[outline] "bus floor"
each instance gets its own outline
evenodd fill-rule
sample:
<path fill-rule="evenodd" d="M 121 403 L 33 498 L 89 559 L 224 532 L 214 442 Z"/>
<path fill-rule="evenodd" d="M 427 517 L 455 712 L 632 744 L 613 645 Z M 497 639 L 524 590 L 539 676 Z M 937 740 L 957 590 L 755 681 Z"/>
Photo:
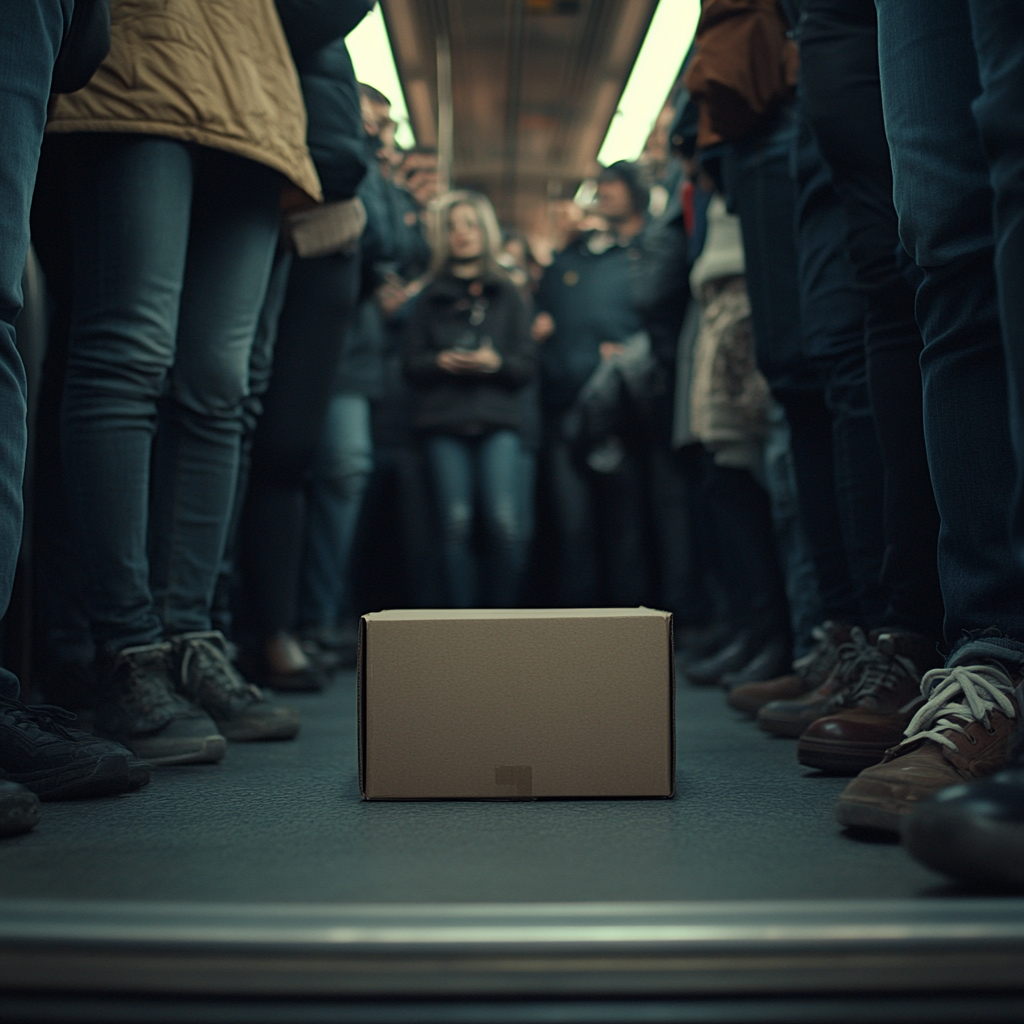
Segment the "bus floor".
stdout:
<path fill-rule="evenodd" d="M 958 890 L 913 861 L 896 843 L 862 841 L 845 834 L 834 822 L 833 804 L 847 780 L 822 776 L 796 764 L 794 742 L 768 737 L 724 705 L 722 691 L 678 687 L 678 785 L 674 800 L 370 803 L 360 800 L 357 775 L 354 674 L 348 674 L 322 695 L 289 697 L 303 713 L 303 731 L 293 743 L 232 744 L 222 764 L 155 770 L 151 785 L 136 794 L 91 801 L 44 804 L 42 821 L 32 833 L 0 843 L 0 898 L 352 903 L 865 899 L 957 894 Z"/>

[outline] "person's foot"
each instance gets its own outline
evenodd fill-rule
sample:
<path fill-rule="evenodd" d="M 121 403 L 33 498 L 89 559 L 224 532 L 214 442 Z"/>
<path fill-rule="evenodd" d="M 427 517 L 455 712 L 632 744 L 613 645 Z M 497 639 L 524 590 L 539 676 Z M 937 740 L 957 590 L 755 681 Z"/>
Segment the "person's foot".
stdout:
<path fill-rule="evenodd" d="M 850 641 L 850 626 L 829 621 L 814 629 L 813 634 L 817 642 L 814 648 L 807 654 L 793 662 L 792 672 L 762 681 L 750 682 L 731 689 L 727 697 L 727 704 L 737 710 L 755 715 L 764 705 L 776 700 L 787 701 L 803 696 L 824 683 L 838 663 L 840 646 Z"/>
<path fill-rule="evenodd" d="M 904 740 L 888 752 L 881 763 L 863 770 L 846 788 L 837 802 L 836 813 L 839 823 L 847 827 L 899 832 L 902 820 L 923 802 L 946 788 L 993 775 L 1006 765 L 1008 741 L 1020 719 L 1020 708 L 1014 689 L 1022 681 L 1019 668 L 1011 676 L 1005 665 L 992 661 L 932 670 L 925 674 L 920 687 L 925 701 L 908 725 Z"/>
<path fill-rule="evenodd" d="M 829 773 L 853 775 L 882 760 L 887 750 L 902 741 L 905 730 L 923 701 L 920 690 L 922 674 L 942 663 L 933 640 L 907 631 L 890 629 L 877 631 L 872 637 L 870 651 L 865 651 L 852 687 L 843 699 L 843 709 L 812 722 L 800 738 L 797 749 L 798 763 Z"/>
<path fill-rule="evenodd" d="M 848 640 L 839 646 L 834 667 L 823 682 L 812 691 L 797 699 L 772 701 L 761 707 L 757 713 L 757 724 L 759 728 L 774 735 L 798 738 L 810 724 L 842 707 L 844 699 L 856 682 L 861 664 L 873 651 L 863 631 L 857 627 L 852 627 Z"/>
<path fill-rule="evenodd" d="M 792 645 L 789 636 L 779 636 L 769 640 L 740 670 L 724 673 L 719 681 L 720 685 L 729 690 L 735 687 L 761 680 L 776 678 L 792 665 Z"/>
<path fill-rule="evenodd" d="M 100 733 L 124 745 L 138 757 L 154 765 L 177 765 L 218 762 L 225 754 L 226 741 L 207 714 L 192 705 L 175 691 L 172 679 L 172 646 L 165 642 L 135 646 L 123 649 L 105 666 L 101 675 L 105 697 L 97 711 L 96 726 Z"/>
<path fill-rule="evenodd" d="M 68 800 L 112 795 L 138 788 L 148 782 L 148 768 L 138 763 L 129 750 L 67 726 L 74 716 L 58 708 L 46 706 L 27 706 L 14 699 L 0 699 L 0 780 L 20 784 L 44 800 Z"/>
<path fill-rule="evenodd" d="M 326 673 L 311 661 L 295 636 L 285 631 L 276 634 L 267 641 L 263 653 L 262 684 L 268 688 L 281 692 L 321 692 L 326 686 Z"/>
<path fill-rule="evenodd" d="M 716 686 L 725 673 L 737 671 L 744 667 L 758 650 L 754 638 L 750 630 L 744 630 L 734 636 L 726 645 L 706 658 L 686 664 L 685 674 L 690 684 L 697 686 Z"/>
<path fill-rule="evenodd" d="M 25 786 L 9 781 L 0 781 L 0 838 L 22 834 L 34 828 L 41 818 L 39 797 Z"/>
<path fill-rule="evenodd" d="M 182 696 L 208 713 L 225 739 L 239 742 L 265 740 L 282 740 L 295 738 L 300 728 L 300 717 L 294 709 L 274 702 L 258 687 L 246 681 L 232 663 L 224 636 L 218 630 L 183 634 L 172 640 L 176 688 Z"/>
<path fill-rule="evenodd" d="M 698 661 L 711 655 L 720 650 L 736 637 L 737 628 L 725 620 L 718 620 L 707 626 L 683 629 L 678 639 L 677 646 L 679 657 L 687 661 Z"/>

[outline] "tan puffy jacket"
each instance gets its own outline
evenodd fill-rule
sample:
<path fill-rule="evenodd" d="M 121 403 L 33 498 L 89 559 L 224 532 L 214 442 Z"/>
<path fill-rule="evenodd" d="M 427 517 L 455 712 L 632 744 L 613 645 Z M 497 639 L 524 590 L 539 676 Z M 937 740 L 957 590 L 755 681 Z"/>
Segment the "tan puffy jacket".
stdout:
<path fill-rule="evenodd" d="M 55 98 L 47 130 L 59 132 L 99 131 L 156 134 L 231 152 L 276 169 L 311 197 L 321 199 L 320 183 L 306 145 L 306 116 L 298 79 L 273 0 L 111 0 L 111 51 L 85 89 Z"/>

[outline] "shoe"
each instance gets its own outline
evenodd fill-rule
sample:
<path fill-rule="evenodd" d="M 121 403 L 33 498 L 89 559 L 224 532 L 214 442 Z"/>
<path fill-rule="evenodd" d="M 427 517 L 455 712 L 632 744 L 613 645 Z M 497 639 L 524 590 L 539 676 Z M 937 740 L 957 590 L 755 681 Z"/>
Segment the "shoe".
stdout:
<path fill-rule="evenodd" d="M 759 652 L 740 670 L 723 674 L 720 680 L 720 685 L 730 690 L 741 685 L 776 677 L 792 665 L 792 646 L 789 636 L 769 640 Z"/>
<path fill-rule="evenodd" d="M 744 630 L 737 634 L 721 649 L 705 658 L 687 665 L 685 669 L 685 675 L 691 684 L 697 686 L 716 686 L 724 673 L 737 671 L 744 667 L 757 652 L 751 630 Z"/>
<path fill-rule="evenodd" d="M 978 782 L 951 787 L 922 802 L 901 821 L 901 834 L 904 845 L 915 858 L 934 870 L 961 881 L 1024 891 L 1024 729 L 1018 727 L 1019 752 L 1006 769 Z"/>
<path fill-rule="evenodd" d="M 165 642 L 130 647 L 122 650 L 100 670 L 106 697 L 97 710 L 96 727 L 101 734 L 124 745 L 138 757 L 154 765 L 178 765 L 218 762 L 226 751 L 226 742 L 209 716 L 175 692 L 172 677 L 172 645 Z"/>
<path fill-rule="evenodd" d="M 247 682 L 231 662 L 225 637 L 218 630 L 183 634 L 171 640 L 175 674 L 175 685 L 179 694 L 209 714 L 222 736 L 236 742 L 292 739 L 298 734 L 301 719 L 295 709 L 274 703 L 259 687 Z"/>
<path fill-rule="evenodd" d="M 812 631 L 817 642 L 814 648 L 807 654 L 792 663 L 793 672 L 763 681 L 749 682 L 731 689 L 727 697 L 727 704 L 737 710 L 755 715 L 764 705 L 777 700 L 788 701 L 799 697 L 815 689 L 825 681 L 837 664 L 839 646 L 850 641 L 850 629 L 848 625 L 828 621 Z"/>
<path fill-rule="evenodd" d="M 41 818 L 39 797 L 25 786 L 9 781 L 0 781 L 0 838 L 22 834 L 34 828 Z"/>
<path fill-rule="evenodd" d="M 883 630 L 872 635 L 870 652 L 866 652 L 858 667 L 859 677 L 843 699 L 844 709 L 812 722 L 799 739 L 796 758 L 803 765 L 833 774 L 853 775 L 881 761 L 887 750 L 900 742 L 908 725 L 923 701 L 920 691 L 921 676 L 940 661 L 934 642 L 914 633 L 896 630 Z"/>
<path fill-rule="evenodd" d="M 716 653 L 729 643 L 736 636 L 736 629 L 729 621 L 719 620 L 703 628 L 692 628 L 684 630 L 680 636 L 678 645 L 680 657 L 688 661 L 698 661 Z"/>
<path fill-rule="evenodd" d="M 851 627 L 848 642 L 840 644 L 833 669 L 818 687 L 800 698 L 786 701 L 778 700 L 767 703 L 757 712 L 757 724 L 760 729 L 775 735 L 797 738 L 815 721 L 842 707 L 845 696 L 856 683 L 861 662 L 872 650 L 865 634 L 857 627 Z"/>
<path fill-rule="evenodd" d="M 148 769 L 137 764 L 129 751 L 67 726 L 74 716 L 60 708 L 45 706 L 27 706 L 16 700 L 0 698 L 0 780 L 20 784 L 44 800 L 65 800 L 114 795 L 137 788 L 140 771 L 148 779 Z"/>
<path fill-rule="evenodd" d="M 285 632 L 280 632 L 269 639 L 265 646 L 261 668 L 260 679 L 263 686 L 281 692 L 320 692 L 326 687 L 327 673 L 315 665 L 292 634 Z"/>
<path fill-rule="evenodd" d="M 925 701 L 908 725 L 904 740 L 889 751 L 881 763 L 863 770 L 842 792 L 835 811 L 841 825 L 899 833 L 901 822 L 918 804 L 947 788 L 990 776 L 1006 766 L 1008 742 L 1021 715 L 1014 688 L 1022 681 L 1020 669 L 1012 677 L 1003 665 L 993 661 L 932 670 L 924 674 L 920 688 Z"/>

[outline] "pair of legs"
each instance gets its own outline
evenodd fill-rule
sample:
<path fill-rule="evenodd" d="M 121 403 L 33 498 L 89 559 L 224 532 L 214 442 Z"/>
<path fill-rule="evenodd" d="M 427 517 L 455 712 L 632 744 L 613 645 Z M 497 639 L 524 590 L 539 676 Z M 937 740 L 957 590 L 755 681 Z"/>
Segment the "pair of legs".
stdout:
<path fill-rule="evenodd" d="M 22 485 L 27 441 L 27 387 L 24 367 L 15 342 L 15 321 L 22 307 L 21 281 L 29 244 L 29 212 L 35 179 L 54 63 L 71 18 L 72 0 L 42 0 L 32 4 L 10 3 L 4 5 L 5 28 L 0 38 L 0 121 L 4 126 L 4 143 L 0 150 L 0 617 L 8 608 L 20 546 L 23 517 Z M 0 668 L 0 696 L 16 698 L 18 691 L 17 679 Z"/>
<path fill-rule="evenodd" d="M 518 604 L 521 578 L 528 541 L 524 528 L 523 464 L 521 440 L 516 432 L 501 428 L 478 438 L 439 434 L 427 438 L 427 452 L 442 533 L 443 552 L 450 597 L 455 607 L 513 607 Z M 483 522 L 486 546 L 483 571 L 479 573 L 474 552 L 474 525 L 478 508 Z"/>
<path fill-rule="evenodd" d="M 97 650 L 108 655 L 173 634 L 209 629 L 213 590 L 224 546 L 237 477 L 241 414 L 252 341 L 276 246 L 280 177 L 265 166 L 224 153 L 156 136 L 91 133 L 61 139 L 70 217 L 73 298 L 62 416 L 62 453 L 67 490 L 81 563 L 85 597 Z"/>
<path fill-rule="evenodd" d="M 273 353 L 273 368 L 253 442 L 251 471 L 240 527 L 239 563 L 242 601 L 249 629 L 260 642 L 297 627 L 299 585 L 307 512 L 307 485 L 324 429 L 342 348 L 357 298 L 360 258 L 357 251 L 291 262 Z"/>
<path fill-rule="evenodd" d="M 369 398 L 354 394 L 337 394 L 331 400 L 323 434 L 307 492 L 308 507 L 305 532 L 305 547 L 300 578 L 298 613 L 300 627 L 334 627 L 344 612 L 350 613 L 349 573 L 350 559 L 357 525 L 373 463 Z"/>
<path fill-rule="evenodd" d="M 1022 432 L 1019 288 L 1021 245 L 1021 195 L 1020 104 L 1022 16 L 1016 3 L 960 0 L 878 0 L 879 62 L 885 127 L 893 162 L 894 199 L 902 242 L 922 272 L 916 308 L 924 346 L 921 357 L 925 441 L 940 520 L 938 568 L 945 608 L 945 641 L 951 648 L 968 632 L 994 626 L 1013 640 L 1024 641 L 1024 564 L 1011 542 L 1008 518 L 1018 478 L 1012 438 Z M 1000 300 L 1006 306 L 1005 348 L 1000 320 Z M 997 292 L 997 251 L 1001 286 Z M 978 53 L 971 45 L 973 27 Z"/>
<path fill-rule="evenodd" d="M 570 607 L 603 605 L 629 607 L 649 601 L 650 588 L 644 510 L 644 483 L 640 461 L 634 452 L 627 449 L 618 467 L 607 473 L 579 464 L 556 423 L 550 426 L 544 455 L 557 544 L 557 579 L 555 590 L 559 604 Z"/>
<path fill-rule="evenodd" d="M 804 112 L 830 169 L 833 183 L 845 210 L 848 249 L 867 308 L 865 322 L 868 380 L 885 470 L 884 526 L 886 550 L 882 578 L 889 598 L 884 621 L 938 640 L 941 635 L 943 609 L 935 557 L 939 525 L 925 449 L 921 396 L 921 336 L 914 315 L 915 284 L 896 256 L 901 249 L 893 201 L 891 160 L 883 119 L 878 62 L 878 34 L 874 0 L 808 0 L 801 26 L 801 80 Z"/>
<path fill-rule="evenodd" d="M 737 144 L 727 166 L 727 184 L 743 226 L 747 284 L 757 345 L 758 364 L 788 417 L 801 523 L 812 553 L 824 618 L 880 626 L 884 604 L 879 585 L 882 554 L 882 469 L 867 390 L 863 335 L 864 303 L 854 291 L 852 273 L 843 244 L 843 213 L 825 167 L 795 108 L 791 106 L 763 130 Z"/>

